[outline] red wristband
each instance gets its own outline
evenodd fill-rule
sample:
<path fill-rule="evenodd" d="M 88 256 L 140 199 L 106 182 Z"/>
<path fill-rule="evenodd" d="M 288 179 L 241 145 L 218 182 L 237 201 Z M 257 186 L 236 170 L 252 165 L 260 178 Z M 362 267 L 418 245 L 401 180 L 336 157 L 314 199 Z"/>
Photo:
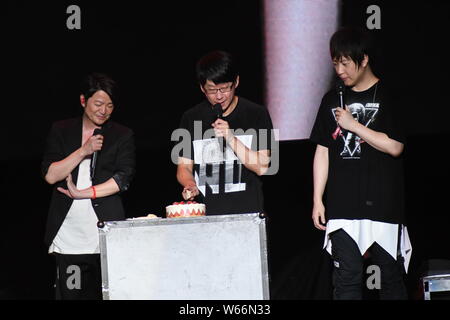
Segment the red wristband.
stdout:
<path fill-rule="evenodd" d="M 96 199 L 96 190 L 94 186 L 91 186 L 92 190 L 93 190 L 93 194 L 92 199 Z"/>

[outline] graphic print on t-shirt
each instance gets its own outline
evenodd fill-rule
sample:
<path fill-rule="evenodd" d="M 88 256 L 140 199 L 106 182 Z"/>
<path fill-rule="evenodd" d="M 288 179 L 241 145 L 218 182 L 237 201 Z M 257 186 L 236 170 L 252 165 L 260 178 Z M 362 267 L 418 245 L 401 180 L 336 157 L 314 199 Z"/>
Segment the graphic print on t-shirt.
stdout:
<path fill-rule="evenodd" d="M 379 108 L 379 103 L 368 103 L 364 106 L 360 103 L 353 103 L 348 106 L 350 112 L 355 120 L 367 127 L 375 121 Z M 344 142 L 344 147 L 340 155 L 344 159 L 360 159 L 361 155 L 361 143 L 365 143 L 360 137 L 349 131 L 345 131 L 345 135 L 341 135 Z M 332 108 L 332 113 L 335 120 L 336 120 L 336 116 L 335 112 L 336 108 Z"/>
<path fill-rule="evenodd" d="M 246 191 L 246 183 L 241 182 L 242 174 L 242 164 L 238 158 L 228 146 L 222 151 L 221 144 L 217 138 L 211 138 L 213 139 L 193 140 L 194 154 L 194 163 L 199 165 L 199 170 L 195 174 L 195 179 L 199 190 L 205 197 L 206 193 L 206 184 L 210 187 L 214 195 L 220 193 L 220 184 L 224 185 L 224 193 Z M 246 147 L 251 149 L 253 135 L 235 135 Z M 224 177 L 220 177 L 220 165 L 224 165 L 225 173 Z M 237 182 L 235 180 L 237 176 Z"/>

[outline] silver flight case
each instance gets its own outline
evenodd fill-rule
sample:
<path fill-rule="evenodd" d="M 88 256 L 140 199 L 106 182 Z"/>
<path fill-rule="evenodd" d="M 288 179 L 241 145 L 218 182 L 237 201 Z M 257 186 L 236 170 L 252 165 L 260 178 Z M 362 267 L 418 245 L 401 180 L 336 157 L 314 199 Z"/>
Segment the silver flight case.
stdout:
<path fill-rule="evenodd" d="M 105 222 L 104 227 L 99 229 L 103 293 L 103 298 L 108 300 L 123 299 L 184 300 L 260 300 L 269 299 L 269 287 L 265 220 L 258 213 L 247 214 L 178 218 L 135 219 L 124 221 Z"/>

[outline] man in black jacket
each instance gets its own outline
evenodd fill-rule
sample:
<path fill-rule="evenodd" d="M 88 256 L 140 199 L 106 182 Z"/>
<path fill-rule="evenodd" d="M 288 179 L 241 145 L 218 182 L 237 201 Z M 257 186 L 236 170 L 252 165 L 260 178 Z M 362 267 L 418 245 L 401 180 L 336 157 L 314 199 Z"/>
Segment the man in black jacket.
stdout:
<path fill-rule="evenodd" d="M 115 81 L 103 74 L 94 73 L 86 76 L 81 89 L 80 102 L 84 110 L 82 117 L 55 122 L 48 137 L 42 164 L 42 173 L 46 181 L 54 186 L 50 206 L 45 237 L 50 253 L 55 255 L 57 268 L 56 285 L 56 299 L 101 299 L 101 275 L 97 221 L 124 220 L 125 215 L 120 193 L 127 190 L 135 172 L 135 148 L 132 130 L 110 120 L 111 115 L 115 107 L 117 87 Z"/>

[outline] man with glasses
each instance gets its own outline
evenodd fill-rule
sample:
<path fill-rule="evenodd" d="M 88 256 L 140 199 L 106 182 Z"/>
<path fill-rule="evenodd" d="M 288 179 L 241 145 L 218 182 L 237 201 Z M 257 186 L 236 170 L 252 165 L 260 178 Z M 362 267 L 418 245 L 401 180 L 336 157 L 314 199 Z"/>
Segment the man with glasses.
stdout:
<path fill-rule="evenodd" d="M 263 199 L 262 184 L 259 177 L 268 171 L 270 160 L 270 147 L 272 122 L 267 109 L 235 94 L 239 83 L 239 73 L 235 62 L 231 54 L 221 51 L 214 51 L 202 57 L 197 63 L 196 71 L 201 91 L 204 93 L 206 100 L 185 112 L 182 117 L 180 127 L 188 131 L 191 141 L 189 150 L 183 149 L 178 157 L 177 174 L 177 180 L 183 187 L 182 195 L 185 200 L 191 200 L 195 199 L 206 204 L 208 215 L 263 212 Z"/>

